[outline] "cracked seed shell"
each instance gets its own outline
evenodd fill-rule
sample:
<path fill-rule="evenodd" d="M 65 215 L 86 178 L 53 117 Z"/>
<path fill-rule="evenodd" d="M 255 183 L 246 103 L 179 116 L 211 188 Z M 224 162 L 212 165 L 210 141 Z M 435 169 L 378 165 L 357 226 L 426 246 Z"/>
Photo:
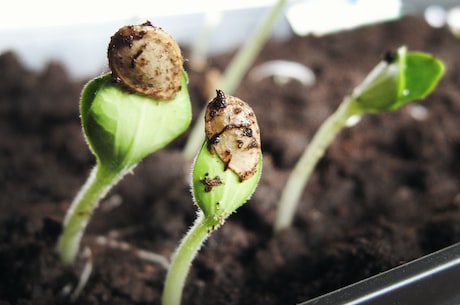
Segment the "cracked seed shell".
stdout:
<path fill-rule="evenodd" d="M 254 175 L 260 156 L 261 143 L 260 140 L 260 130 L 253 109 L 245 102 L 238 98 L 231 96 L 226 96 L 221 90 L 217 90 L 217 94 L 215 98 L 208 103 L 205 116 L 205 130 L 208 142 L 208 148 L 211 153 L 216 153 L 224 163 L 226 169 L 228 168 L 235 172 L 239 177 L 241 181 L 245 180 Z"/>
<path fill-rule="evenodd" d="M 179 46 L 171 36 L 160 28 L 154 26 L 149 22 L 139 25 L 131 25 L 122 27 L 112 36 L 108 49 L 108 56 L 109 64 L 114 80 L 124 85 L 129 89 L 142 95 L 149 96 L 162 100 L 172 100 L 181 88 L 181 75 L 183 64 L 183 60 Z"/>

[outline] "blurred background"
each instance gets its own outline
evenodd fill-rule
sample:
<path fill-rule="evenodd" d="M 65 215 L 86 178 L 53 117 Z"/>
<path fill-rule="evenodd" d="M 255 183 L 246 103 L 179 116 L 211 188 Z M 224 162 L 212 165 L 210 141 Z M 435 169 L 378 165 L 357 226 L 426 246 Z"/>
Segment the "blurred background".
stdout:
<path fill-rule="evenodd" d="M 276 0 L 185 0 L 149 1 L 145 0 L 131 1 L 127 4 L 120 1 L 94 1 L 16 0 L 4 5 L 0 13 L 0 52 L 13 51 L 18 54 L 24 65 L 33 70 L 41 70 L 49 61 L 60 61 L 74 78 L 88 78 L 106 72 L 106 50 L 110 36 L 120 27 L 127 24 L 141 23 L 147 20 L 169 32 L 184 47 L 200 49 L 200 52 L 212 55 L 235 48 L 243 42 L 260 21 L 269 7 L 274 4 Z M 272 39 L 286 39 L 293 35 L 322 35 L 363 25 L 395 19 L 408 14 L 416 14 L 424 16 L 427 22 L 434 27 L 449 27 L 456 35 L 460 35 L 460 4 L 458 0 L 442 0 L 438 1 L 418 0 L 291 0 L 286 3 L 283 13 L 278 19 L 272 31 Z"/>

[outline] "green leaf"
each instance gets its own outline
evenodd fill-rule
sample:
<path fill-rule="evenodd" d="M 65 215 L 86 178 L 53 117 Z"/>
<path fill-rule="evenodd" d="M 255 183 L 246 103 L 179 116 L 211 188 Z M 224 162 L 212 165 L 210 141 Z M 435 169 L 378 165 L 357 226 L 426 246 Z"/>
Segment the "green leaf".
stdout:
<path fill-rule="evenodd" d="M 241 206 L 249 199 L 256 188 L 261 175 L 262 167 L 262 154 L 260 156 L 255 175 L 242 181 L 237 174 L 230 169 L 226 169 L 224 162 L 219 158 L 217 154 L 210 153 L 207 147 L 207 141 L 205 141 L 195 160 L 192 175 L 192 189 L 195 202 L 200 208 L 204 212 L 205 216 L 213 221 L 214 225 L 222 224 L 227 217 Z"/>
<path fill-rule="evenodd" d="M 420 52 L 409 52 L 405 58 L 403 73 L 401 83 L 403 85 L 400 89 L 397 103 L 393 106 L 396 108 L 407 102 L 423 98 L 433 91 L 442 76 L 444 72 L 444 65 L 440 60 L 429 54 Z"/>
<path fill-rule="evenodd" d="M 405 47 L 400 47 L 394 55 L 393 53 L 394 58 L 388 58 L 377 65 L 369 74 L 361 84 L 354 89 L 352 96 L 361 112 L 379 112 L 393 110 L 398 108 L 404 104 L 411 101 L 423 98 L 429 94 L 436 86 L 444 72 L 444 66 L 441 60 L 429 54 L 421 52 L 408 52 Z"/>
<path fill-rule="evenodd" d="M 86 85 L 82 93 L 80 108 L 82 117 L 82 126 L 89 146 L 101 165 L 112 170 L 120 170 L 132 167 L 145 157 L 166 145 L 186 130 L 191 122 L 191 105 L 187 87 L 187 76 L 183 71 L 181 89 L 173 100 L 168 101 L 158 100 L 126 91 L 112 81 L 111 75 L 107 74 L 93 80 Z"/>

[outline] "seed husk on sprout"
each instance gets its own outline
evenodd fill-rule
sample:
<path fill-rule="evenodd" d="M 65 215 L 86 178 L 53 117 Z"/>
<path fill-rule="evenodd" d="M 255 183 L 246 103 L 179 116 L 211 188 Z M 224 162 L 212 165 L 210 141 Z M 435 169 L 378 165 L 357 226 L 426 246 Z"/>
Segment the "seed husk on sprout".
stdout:
<path fill-rule="evenodd" d="M 176 41 L 167 33 L 160 28 L 154 26 L 149 22 L 138 25 L 130 25 L 122 27 L 112 36 L 108 49 L 109 68 L 111 69 L 113 78 L 116 82 L 121 83 L 130 90 L 142 95 L 153 97 L 160 100 L 172 100 L 181 88 L 181 74 L 183 66 L 183 58 L 179 47 Z"/>

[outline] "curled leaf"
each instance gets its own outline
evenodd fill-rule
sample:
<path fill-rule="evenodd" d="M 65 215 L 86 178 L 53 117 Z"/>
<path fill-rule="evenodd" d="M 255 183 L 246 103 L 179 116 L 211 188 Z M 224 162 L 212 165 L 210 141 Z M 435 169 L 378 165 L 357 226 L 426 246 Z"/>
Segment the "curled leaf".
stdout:
<path fill-rule="evenodd" d="M 393 110 L 398 108 L 408 102 L 426 97 L 434 89 L 441 77 L 444 71 L 444 65 L 439 59 L 429 54 L 421 52 L 408 52 L 406 47 L 401 47 L 394 53 L 388 53 L 383 60 L 374 68 L 360 85 L 356 87 L 351 96 L 356 102 L 361 111 L 374 112 Z"/>
<path fill-rule="evenodd" d="M 245 203 L 249 199 L 256 188 L 261 175 L 262 167 L 262 156 L 260 151 L 257 165 L 253 175 L 249 178 L 242 181 L 238 175 L 231 170 L 226 170 L 224 162 L 220 159 L 218 155 L 211 153 L 208 149 L 206 141 L 198 153 L 195 161 L 192 174 L 192 191 L 195 202 L 204 213 L 206 217 L 212 219 L 215 225 L 222 224 L 227 217 Z"/>
<path fill-rule="evenodd" d="M 245 102 L 235 97 L 227 96 L 221 91 L 217 91 L 217 96 L 208 105 L 205 118 L 206 125 L 205 129 L 207 137 L 195 160 L 192 175 L 192 189 L 195 201 L 207 218 L 215 226 L 222 224 L 225 219 L 248 200 L 254 191 L 261 175 L 262 165 L 262 157 L 260 141 L 260 132 L 254 112 Z"/>
<path fill-rule="evenodd" d="M 191 121 L 191 105 L 187 87 L 187 75 L 182 71 L 181 89 L 173 100 L 166 102 L 149 97 L 133 94 L 124 90 L 112 81 L 112 77 L 108 74 L 90 81 L 83 90 L 80 104 L 82 124 L 85 136 L 92 151 L 103 166 L 117 170 L 133 166 L 145 157 L 163 147 L 186 130 Z"/>

